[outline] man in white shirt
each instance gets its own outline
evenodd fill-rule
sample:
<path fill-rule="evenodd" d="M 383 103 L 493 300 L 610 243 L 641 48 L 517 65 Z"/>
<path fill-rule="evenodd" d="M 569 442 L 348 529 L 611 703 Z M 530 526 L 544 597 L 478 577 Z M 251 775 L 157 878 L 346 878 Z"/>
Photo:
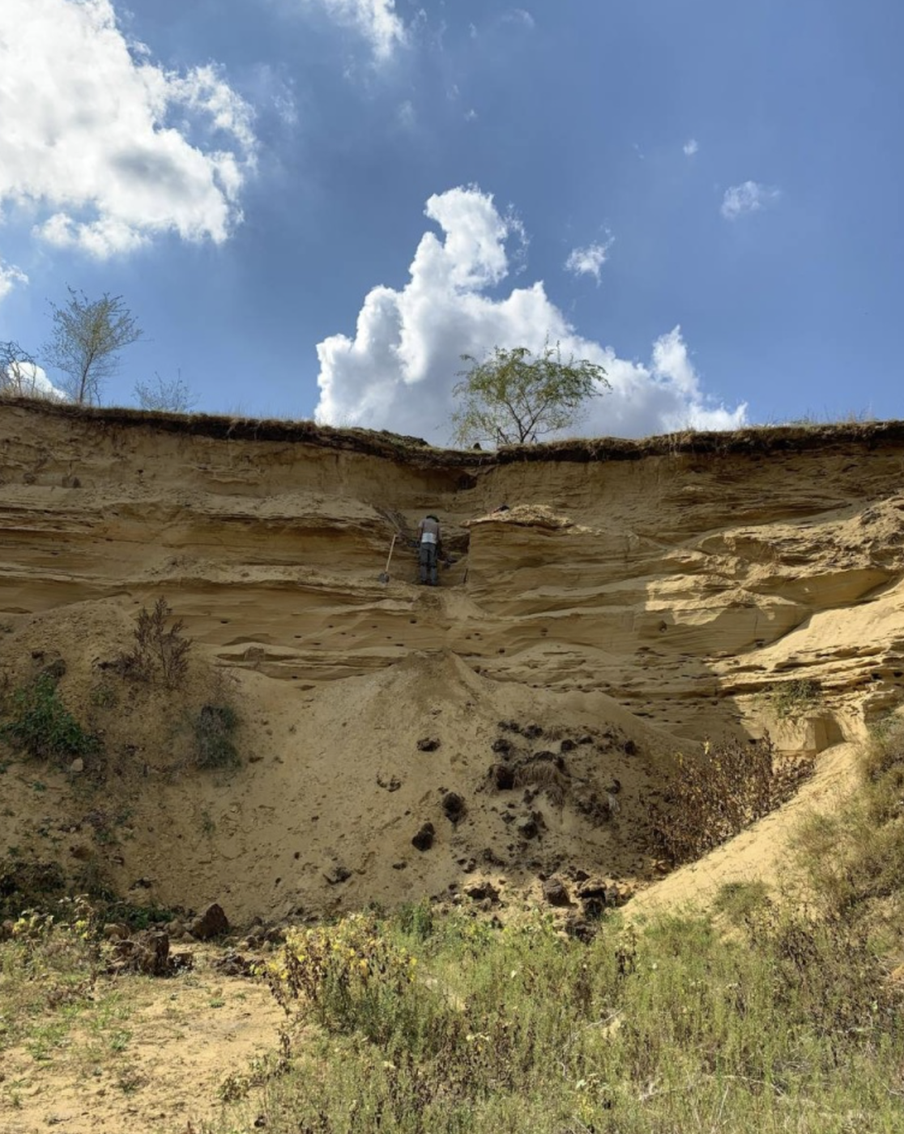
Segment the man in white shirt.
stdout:
<path fill-rule="evenodd" d="M 440 543 L 440 527 L 438 519 L 435 515 L 429 514 L 420 522 L 418 530 L 419 558 L 419 580 L 421 585 L 438 586 L 437 562 Z"/>

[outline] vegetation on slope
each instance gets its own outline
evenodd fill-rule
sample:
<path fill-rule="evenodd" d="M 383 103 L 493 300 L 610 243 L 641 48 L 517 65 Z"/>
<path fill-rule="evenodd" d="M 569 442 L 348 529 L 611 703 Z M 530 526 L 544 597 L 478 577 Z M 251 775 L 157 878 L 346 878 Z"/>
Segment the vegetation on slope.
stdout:
<path fill-rule="evenodd" d="M 696 1130 L 733 1134 L 751 1130 L 821 1134 L 898 1131 L 904 1116 L 904 1021 L 900 982 L 892 971 L 904 924 L 904 726 L 883 729 L 865 756 L 862 788 L 837 817 L 812 823 L 802 831 L 800 862 L 812 894 L 806 909 L 769 894 L 761 884 L 725 888 L 713 914 L 678 914 L 635 925 L 604 916 L 590 941 L 564 935 L 550 913 L 528 910 L 505 926 L 456 911 L 441 913 L 422 903 L 389 915 L 373 911 L 289 934 L 285 948 L 272 955 L 264 973 L 287 1016 L 281 1060 L 223 1083 L 228 1106 L 209 1134 L 236 1134 L 264 1127 L 278 1134 L 509 1132 L 667 1134 Z M 103 920 L 80 912 L 62 927 L 24 917 L 0 944 L 0 1047 L 42 1035 L 95 978 L 98 953 L 88 940 Z"/>

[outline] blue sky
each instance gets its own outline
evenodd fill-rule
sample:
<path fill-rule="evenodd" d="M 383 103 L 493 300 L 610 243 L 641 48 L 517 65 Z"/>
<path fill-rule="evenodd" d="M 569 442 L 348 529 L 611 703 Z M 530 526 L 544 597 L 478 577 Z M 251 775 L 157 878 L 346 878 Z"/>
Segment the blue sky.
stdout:
<path fill-rule="evenodd" d="M 763 0 L 747 5 L 714 0 L 423 0 L 4 0 L 0 4 L 0 340 L 14 339 L 39 357 L 50 332 L 48 301 L 63 302 L 67 283 L 88 294 L 121 294 L 148 336 L 124 352 L 120 372 L 102 391 L 103 404 L 135 404 L 135 383 L 182 376 L 203 411 L 286 416 L 393 429 L 445 442 L 459 355 L 559 338 L 567 350 L 606 365 L 613 389 L 592 404 L 583 432 L 630 435 L 816 416 L 901 416 L 899 344 L 904 291 L 901 190 L 904 177 L 904 72 L 896 56 L 904 37 L 904 7 L 892 0 Z"/>

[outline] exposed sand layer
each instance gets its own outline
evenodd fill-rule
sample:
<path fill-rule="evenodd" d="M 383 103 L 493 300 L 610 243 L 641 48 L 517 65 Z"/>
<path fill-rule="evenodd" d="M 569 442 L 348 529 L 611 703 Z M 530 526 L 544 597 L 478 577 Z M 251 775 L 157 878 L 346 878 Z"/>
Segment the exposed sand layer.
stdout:
<path fill-rule="evenodd" d="M 0 669 L 10 689 L 61 656 L 67 665 L 59 690 L 78 716 L 104 735 L 110 765 L 103 784 L 4 756 L 0 851 L 56 858 L 72 871 L 89 861 L 138 899 L 196 908 L 217 899 L 235 919 L 331 910 L 437 894 L 481 875 L 513 886 L 568 867 L 634 881 L 654 877 L 643 821 L 649 796 L 671 773 L 670 754 L 708 737 L 771 730 L 783 750 L 819 753 L 862 736 L 865 721 L 899 703 L 904 683 L 904 430 L 897 426 L 800 432 L 715 441 L 604 442 L 519 454 L 448 454 L 373 435 L 266 429 L 223 429 L 115 413 L 83 415 L 5 403 L 0 406 Z M 130 643 L 136 612 L 164 595 L 193 640 L 191 680 L 171 695 L 128 686 L 108 666 Z M 184 766 L 186 712 L 212 694 L 216 676 L 241 713 L 242 769 L 228 774 L 191 771 Z M 436 589 L 415 586 L 416 563 L 406 542 L 427 510 L 440 514 L 453 563 Z M 792 723 L 777 723 L 763 694 L 776 683 L 801 677 L 819 681 L 824 694 Z M 508 741 L 512 787 L 494 780 L 499 741 Z M 418 850 L 411 841 L 427 822 L 434 827 L 433 846 Z M 379 582 L 393 534 L 400 534 L 387 585 Z M 464 806 L 450 818 L 448 793 Z"/>

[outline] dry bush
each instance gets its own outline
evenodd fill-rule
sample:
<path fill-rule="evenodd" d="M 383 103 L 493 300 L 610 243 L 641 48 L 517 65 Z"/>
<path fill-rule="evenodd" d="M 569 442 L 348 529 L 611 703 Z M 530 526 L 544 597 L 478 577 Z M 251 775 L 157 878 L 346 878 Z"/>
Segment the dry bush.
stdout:
<path fill-rule="evenodd" d="M 135 630 L 135 645 L 130 652 L 121 654 L 116 662 L 116 668 L 129 679 L 149 682 L 159 680 L 166 688 L 173 689 L 183 681 L 187 673 L 191 639 L 184 636 L 184 622 L 179 618 L 167 629 L 167 622 L 172 613 L 164 597 L 160 597 L 150 612 L 144 606 L 138 614 L 138 624 Z"/>
<path fill-rule="evenodd" d="M 792 797 L 802 782 L 812 774 L 814 760 L 810 757 L 778 759 L 769 735 L 758 741 L 727 740 L 716 745 L 706 741 L 702 755 L 697 757 L 677 756 L 678 774 L 662 797 L 662 803 L 650 804 L 651 836 L 655 851 L 674 865 L 693 861 L 727 840 Z"/>

